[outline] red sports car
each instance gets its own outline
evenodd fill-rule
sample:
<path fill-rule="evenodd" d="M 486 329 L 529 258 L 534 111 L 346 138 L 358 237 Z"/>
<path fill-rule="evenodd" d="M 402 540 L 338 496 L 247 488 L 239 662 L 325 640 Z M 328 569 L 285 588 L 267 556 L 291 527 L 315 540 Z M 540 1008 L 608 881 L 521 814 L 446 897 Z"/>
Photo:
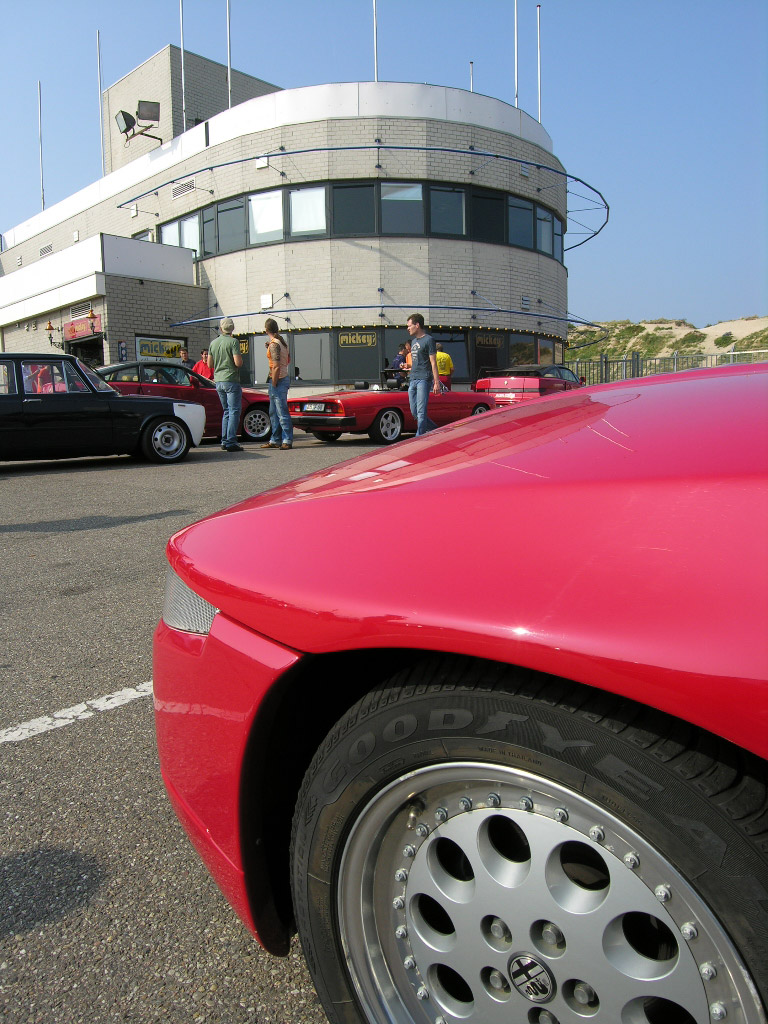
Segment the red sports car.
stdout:
<path fill-rule="evenodd" d="M 137 394 L 169 397 L 176 401 L 195 402 L 203 405 L 206 411 L 206 423 L 204 436 L 217 438 L 221 436 L 222 408 L 214 383 L 178 363 L 159 361 L 112 364 L 99 368 L 97 372 L 122 394 Z M 239 432 L 245 441 L 258 441 L 268 439 L 271 433 L 269 414 L 269 400 L 266 393 L 249 387 L 243 387 L 242 414 Z"/>
<path fill-rule="evenodd" d="M 492 392 L 499 407 L 542 397 L 561 394 L 566 391 L 585 386 L 585 380 L 576 376 L 574 372 L 566 366 L 561 364 L 548 365 L 528 364 L 521 364 L 507 369 L 482 371 L 475 383 L 474 391 L 483 393 Z"/>
<path fill-rule="evenodd" d="M 360 434 L 367 433 L 374 442 L 387 445 L 401 439 L 402 434 L 416 432 L 416 423 L 410 411 L 407 389 L 370 388 L 336 392 L 299 398 L 289 398 L 288 405 L 294 428 L 301 428 L 323 441 L 334 442 L 345 432 Z M 428 416 L 439 426 L 496 408 L 493 395 L 479 396 L 473 392 L 445 391 L 439 395 L 430 394 L 428 401 Z"/>
<path fill-rule="evenodd" d="M 688 372 L 575 390 L 557 399 L 489 413 L 341 465 L 257 496 L 173 536 L 164 611 L 154 639 L 154 689 L 159 754 L 168 793 L 184 826 L 228 899 L 267 949 L 285 955 L 295 926 L 328 1017 L 335 1024 L 604 1021 L 608 1024 L 703 1024 L 712 1020 L 761 1024 L 768 1002 L 768 364 Z M 383 546 L 396 524 L 406 541 L 394 552 Z M 254 543 L 278 525 L 284 544 Z"/>

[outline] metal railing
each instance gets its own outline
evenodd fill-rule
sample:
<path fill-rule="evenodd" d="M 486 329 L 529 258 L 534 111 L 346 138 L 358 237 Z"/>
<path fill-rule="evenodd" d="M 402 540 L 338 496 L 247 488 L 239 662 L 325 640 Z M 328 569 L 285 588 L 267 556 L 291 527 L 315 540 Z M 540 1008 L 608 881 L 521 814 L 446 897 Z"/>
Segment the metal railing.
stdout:
<path fill-rule="evenodd" d="M 761 362 L 768 362 L 768 350 L 752 350 L 750 351 L 733 351 L 711 354 L 686 354 L 677 352 L 665 357 L 643 358 L 637 353 L 630 353 L 620 359 L 610 359 L 605 356 L 588 360 L 567 360 L 567 365 L 577 376 L 585 378 L 587 385 L 667 373 L 675 373 L 685 370 L 704 367 Z"/>

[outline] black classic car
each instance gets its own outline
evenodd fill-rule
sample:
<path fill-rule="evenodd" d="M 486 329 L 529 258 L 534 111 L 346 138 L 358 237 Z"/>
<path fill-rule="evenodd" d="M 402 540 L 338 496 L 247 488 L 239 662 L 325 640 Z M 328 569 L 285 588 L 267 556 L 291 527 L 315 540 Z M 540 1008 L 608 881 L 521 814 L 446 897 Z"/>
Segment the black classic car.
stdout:
<path fill-rule="evenodd" d="M 140 455 L 160 463 L 178 462 L 186 456 L 191 446 L 199 444 L 205 424 L 205 410 L 198 404 L 176 402 L 168 398 L 121 395 L 80 360 L 68 354 L 0 353 L 0 460 L 29 460 L 124 454 Z"/>

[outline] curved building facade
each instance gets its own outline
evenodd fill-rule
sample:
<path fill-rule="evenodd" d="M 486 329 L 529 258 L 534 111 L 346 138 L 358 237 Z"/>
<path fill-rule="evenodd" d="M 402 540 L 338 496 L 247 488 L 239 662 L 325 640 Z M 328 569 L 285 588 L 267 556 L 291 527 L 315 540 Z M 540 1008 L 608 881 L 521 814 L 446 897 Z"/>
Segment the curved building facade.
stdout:
<path fill-rule="evenodd" d="M 3 234 L 0 323 L 5 350 L 50 350 L 51 342 L 105 363 L 154 351 L 174 355 L 185 342 L 193 358 L 210 339 L 221 315 L 233 316 L 246 358 L 245 377 L 264 380 L 263 321 L 274 315 L 290 342 L 297 381 L 310 388 L 376 378 L 405 338 L 404 323 L 417 310 L 454 358 L 456 384 L 469 383 L 481 367 L 562 360 L 567 328 L 567 273 L 563 260 L 568 179 L 542 126 L 519 109 L 492 98 L 457 89 L 395 83 L 346 83 L 282 91 L 262 83 L 262 93 L 203 120 L 162 145 L 140 136 L 130 142 L 135 155 L 94 184 Z"/>

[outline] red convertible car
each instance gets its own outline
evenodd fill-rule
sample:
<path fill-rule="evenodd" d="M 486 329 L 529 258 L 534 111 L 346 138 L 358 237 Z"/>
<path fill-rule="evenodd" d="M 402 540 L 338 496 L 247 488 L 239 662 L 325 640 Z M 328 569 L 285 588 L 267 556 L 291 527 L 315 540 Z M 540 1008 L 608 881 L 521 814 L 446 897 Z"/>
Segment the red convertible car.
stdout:
<path fill-rule="evenodd" d="M 221 436 L 222 408 L 215 386 L 211 381 L 180 364 L 166 361 L 111 364 L 100 368 L 96 371 L 116 390 L 122 394 L 135 394 L 161 396 L 184 402 L 193 402 L 203 405 L 206 411 L 206 422 L 204 436 L 217 438 Z M 259 441 L 268 439 L 271 432 L 269 416 L 269 401 L 266 393 L 249 387 L 243 387 L 240 434 L 245 441 Z"/>
<path fill-rule="evenodd" d="M 403 434 L 416 432 L 416 424 L 410 409 L 407 389 L 359 388 L 355 390 L 336 392 L 300 398 L 289 398 L 288 405 L 294 428 L 300 428 L 312 434 L 320 440 L 330 442 L 338 440 L 342 433 L 368 434 L 375 443 L 389 444 L 400 440 Z M 473 392 L 445 391 L 439 395 L 430 394 L 428 401 L 428 416 L 439 426 L 487 411 L 495 407 L 494 397 L 490 395 L 479 396 Z"/>
<path fill-rule="evenodd" d="M 521 364 L 507 369 L 482 371 L 473 387 L 476 392 L 492 392 L 498 407 L 509 405 L 532 399 L 559 394 L 585 385 L 585 378 L 580 378 L 567 366 L 560 364 L 549 365 L 529 364 Z"/>
<path fill-rule="evenodd" d="M 248 927 L 271 953 L 286 954 L 295 927 L 328 1018 L 335 1024 L 447 1024 L 451 1022 L 702 1024 L 711 1021 L 765 1022 L 768 991 L 768 365 L 705 370 L 597 386 L 456 423 L 430 434 L 282 486 L 190 526 L 171 538 L 164 610 L 154 638 L 154 689 L 158 748 L 164 779 L 176 812 L 217 882 Z M 402 553 L 381 553 L 395 523 L 408 537 Z M 254 544 L 278 523 L 284 544 Z"/>

